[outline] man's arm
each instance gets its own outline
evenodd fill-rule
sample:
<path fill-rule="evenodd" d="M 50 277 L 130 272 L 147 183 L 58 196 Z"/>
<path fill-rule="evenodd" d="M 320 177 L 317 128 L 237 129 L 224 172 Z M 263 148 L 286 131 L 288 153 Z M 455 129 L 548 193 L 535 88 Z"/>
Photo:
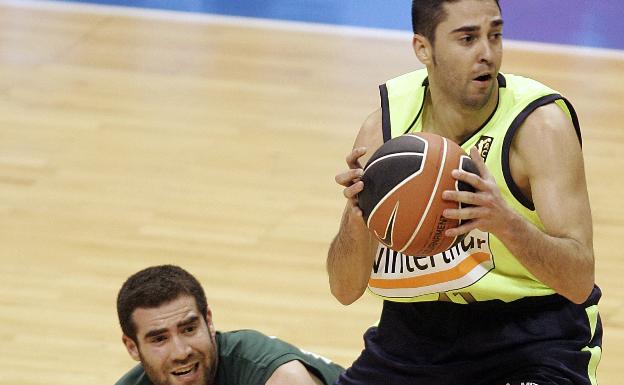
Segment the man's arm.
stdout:
<path fill-rule="evenodd" d="M 296 360 L 292 360 L 278 367 L 267 381 L 265 385 L 323 385 L 323 382 L 314 375 L 310 373 L 302 363 Z"/>
<path fill-rule="evenodd" d="M 477 193 L 445 192 L 445 199 L 459 200 L 476 206 L 459 210 L 449 210 L 444 214 L 451 218 L 474 219 L 469 223 L 448 231 L 448 235 L 453 236 L 477 228 L 495 234 L 526 268 L 541 281 L 575 303 L 583 303 L 590 294 L 594 284 L 594 260 L 592 240 L 592 221 L 581 150 L 573 125 L 563 111 L 553 103 L 539 108 L 531 114 L 520 128 L 512 144 L 510 159 L 512 176 L 525 195 L 531 198 L 545 230 L 540 230 L 509 207 L 502 198 L 498 187 L 475 149 L 470 152 L 481 173 L 480 177 L 457 170 L 453 174 L 458 178 L 476 187 Z"/>
<path fill-rule="evenodd" d="M 341 303 L 347 305 L 352 303 L 359 298 L 365 291 L 373 264 L 374 254 L 377 243 L 371 235 L 364 222 L 361 211 L 357 203 L 357 194 L 363 190 L 363 183 L 360 179 L 363 173 L 363 166 L 370 157 L 383 143 L 381 124 L 381 110 L 379 109 L 370 115 L 363 124 L 358 134 L 352 152 L 345 158 L 349 169 L 337 175 L 335 179 L 337 183 L 344 187 L 343 194 L 348 199 L 342 218 L 339 230 L 329 248 L 326 265 L 328 273 L 331 292 Z"/>

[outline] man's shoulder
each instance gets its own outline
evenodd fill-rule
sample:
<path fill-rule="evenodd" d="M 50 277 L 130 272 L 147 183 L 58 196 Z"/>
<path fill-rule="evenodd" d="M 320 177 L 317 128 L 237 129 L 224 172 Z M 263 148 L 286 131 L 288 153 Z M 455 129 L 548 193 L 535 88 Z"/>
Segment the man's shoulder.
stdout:
<path fill-rule="evenodd" d="M 535 79 L 520 75 L 505 73 L 501 73 L 505 82 L 505 89 L 512 90 L 515 94 L 531 96 L 535 94 L 554 94 L 558 92 L 547 85 Z"/>
<path fill-rule="evenodd" d="M 226 331 L 228 332 L 218 331 L 217 334 L 221 342 L 234 343 L 243 343 L 249 341 L 253 341 L 265 339 L 269 339 L 272 338 L 258 331 L 250 329 L 239 329 L 241 330 Z"/>
<path fill-rule="evenodd" d="M 217 339 L 219 360 L 217 378 L 217 384 L 265 384 L 270 375 L 283 363 L 279 358 L 286 354 L 280 345 L 276 344 L 276 340 L 254 330 L 238 330 L 226 332 L 217 332 Z"/>
<path fill-rule="evenodd" d="M 133 368 L 121 377 L 114 385 L 153 385 L 147 376 L 142 365 L 138 364 Z"/>
<path fill-rule="evenodd" d="M 400 89 L 404 87 L 409 89 L 414 87 L 421 86 L 427 84 L 428 73 L 426 68 L 423 68 L 408 72 L 390 79 L 386 82 L 386 86 L 392 88 L 393 90 Z"/>
<path fill-rule="evenodd" d="M 225 332 L 218 332 L 219 355 L 231 355 L 244 356 L 252 354 L 259 349 L 264 349 L 271 346 L 272 342 L 276 340 L 274 337 L 270 337 L 258 331 L 249 329 L 238 330 Z"/>

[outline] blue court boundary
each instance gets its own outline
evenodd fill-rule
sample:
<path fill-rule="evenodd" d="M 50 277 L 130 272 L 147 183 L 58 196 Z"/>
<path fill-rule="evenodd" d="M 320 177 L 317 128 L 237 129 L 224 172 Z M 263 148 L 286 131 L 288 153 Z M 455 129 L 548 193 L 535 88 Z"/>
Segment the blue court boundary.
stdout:
<path fill-rule="evenodd" d="M 69 3 L 98 4 L 210 14 L 281 20 L 406 31 L 411 31 L 410 0 L 206 0 L 55 0 Z M 505 39 L 624 50 L 624 0 L 500 0 L 505 21 Z"/>

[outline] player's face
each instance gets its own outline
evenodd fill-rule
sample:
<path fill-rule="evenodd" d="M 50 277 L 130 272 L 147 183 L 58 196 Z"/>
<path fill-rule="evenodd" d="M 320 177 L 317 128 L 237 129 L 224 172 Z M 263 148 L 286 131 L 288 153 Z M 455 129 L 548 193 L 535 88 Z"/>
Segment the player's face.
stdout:
<path fill-rule="evenodd" d="M 444 4 L 448 17 L 437 26 L 434 44 L 432 48 L 433 64 L 429 75 L 434 77 L 437 84 L 443 92 L 467 108 L 477 110 L 483 108 L 492 97 L 494 89 L 497 85 L 496 78 L 502 62 L 502 17 L 494 0 L 462 0 L 462 1 Z"/>
<path fill-rule="evenodd" d="M 194 298 L 190 296 L 180 296 L 179 298 L 156 308 L 137 308 L 131 316 L 136 327 L 138 346 L 128 337 L 124 336 L 124 342 L 132 357 L 141 361 L 148 376 L 155 385 L 213 385 L 217 367 L 217 357 L 215 332 L 210 313 L 205 318 L 199 313 Z"/>

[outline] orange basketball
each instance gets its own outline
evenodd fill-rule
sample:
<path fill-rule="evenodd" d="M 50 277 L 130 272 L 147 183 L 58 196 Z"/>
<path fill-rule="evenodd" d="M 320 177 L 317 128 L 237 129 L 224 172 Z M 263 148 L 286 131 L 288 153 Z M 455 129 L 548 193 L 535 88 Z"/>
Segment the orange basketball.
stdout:
<path fill-rule="evenodd" d="M 403 135 L 390 140 L 376 151 L 365 166 L 363 178 L 364 188 L 358 197 L 359 204 L 369 229 L 379 241 L 393 250 L 412 256 L 429 256 L 445 251 L 460 241 L 462 237 L 445 237 L 444 231 L 459 226 L 459 221 L 446 218 L 441 214 L 448 208 L 460 208 L 459 202 L 442 200 L 442 192 L 446 190 L 474 191 L 471 185 L 455 180 L 451 175 L 452 169 L 461 169 L 474 173 L 478 173 L 475 165 L 463 149 L 451 140 L 431 133 L 416 133 Z"/>

